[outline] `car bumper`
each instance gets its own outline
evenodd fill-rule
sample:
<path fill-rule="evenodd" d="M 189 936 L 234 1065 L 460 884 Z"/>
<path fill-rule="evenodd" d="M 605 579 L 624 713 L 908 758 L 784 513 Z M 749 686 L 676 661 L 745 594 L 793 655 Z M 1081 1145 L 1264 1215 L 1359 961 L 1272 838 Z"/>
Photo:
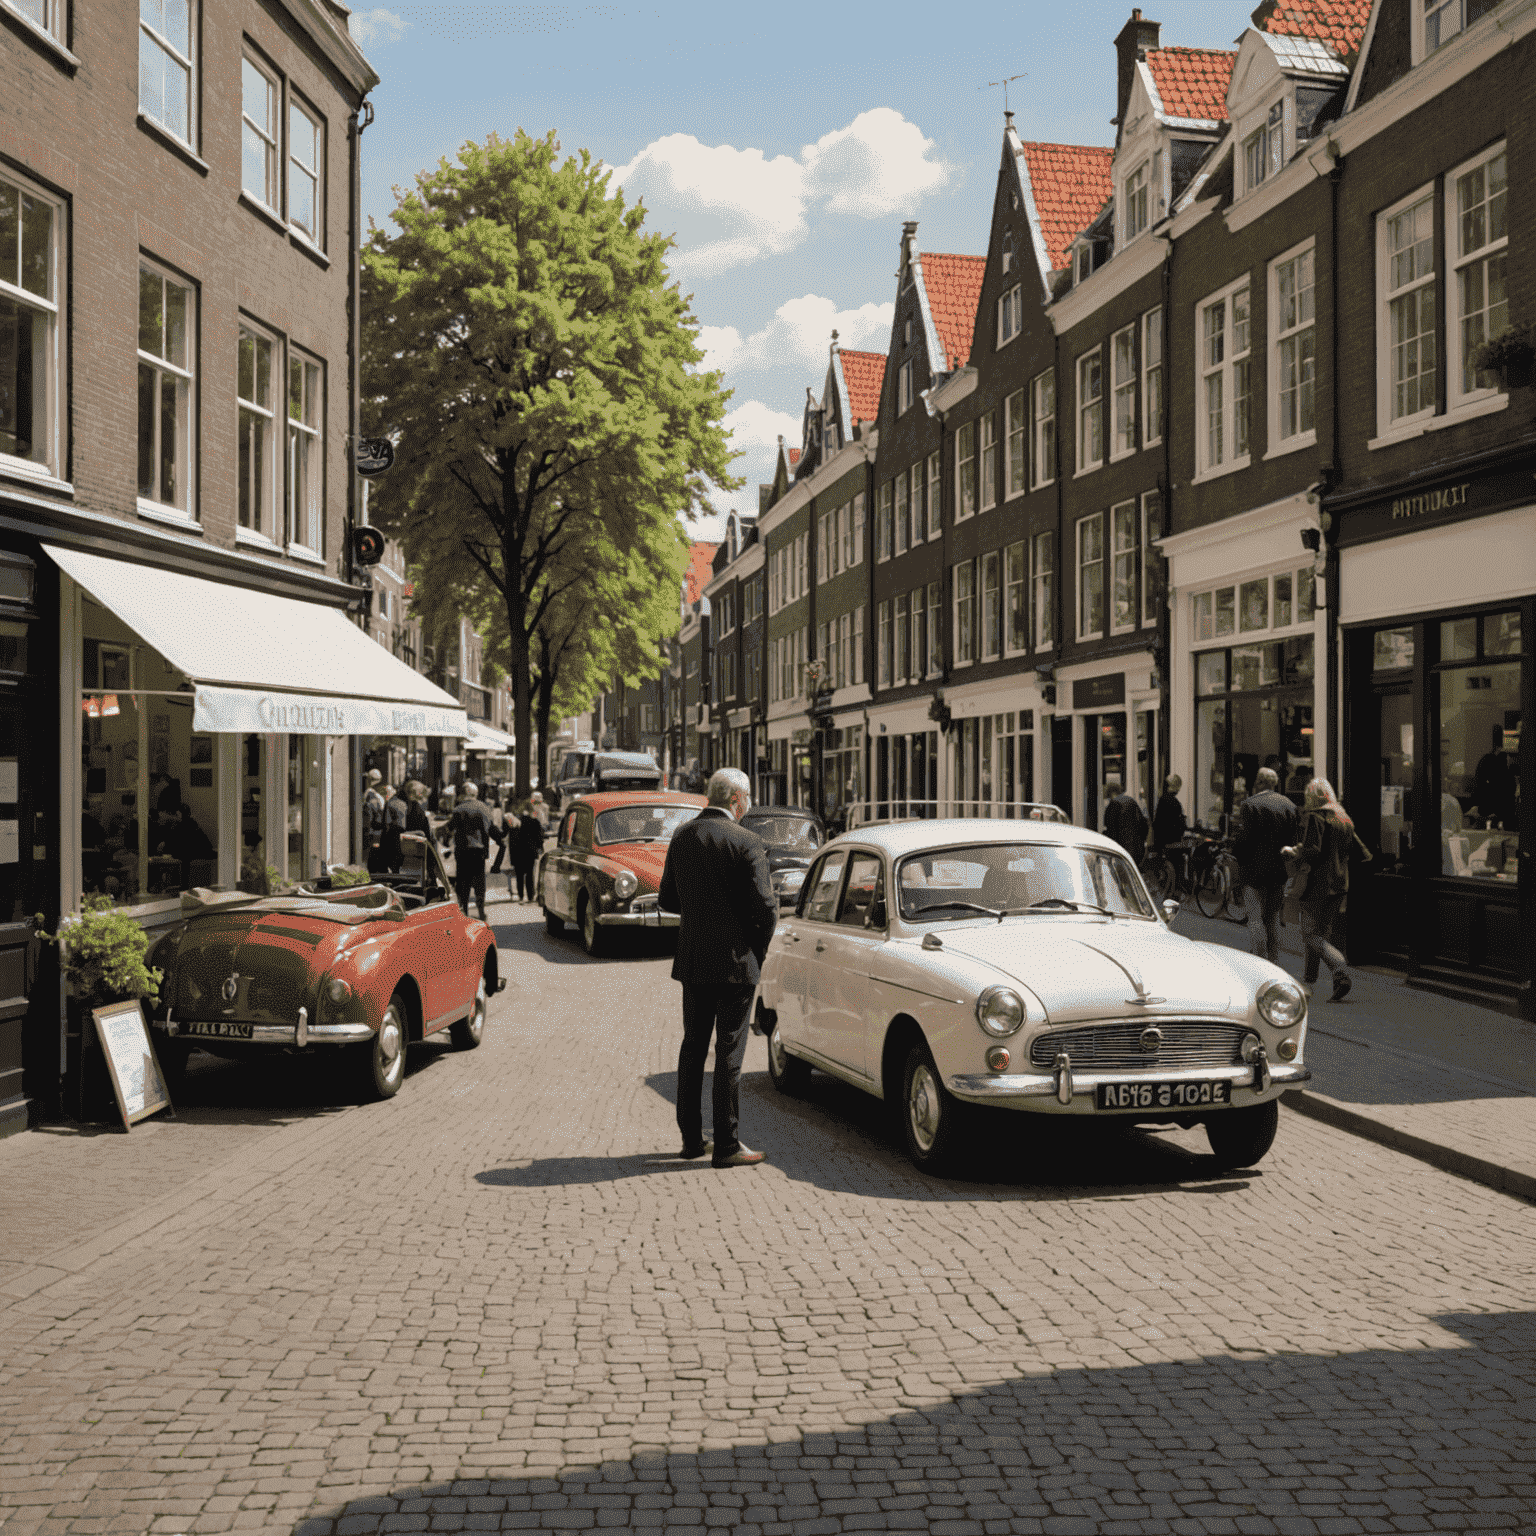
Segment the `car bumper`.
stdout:
<path fill-rule="evenodd" d="M 223 1035 L 195 1032 L 181 1021 L 159 1019 L 152 1022 L 152 1028 L 165 1038 L 172 1038 L 195 1045 L 257 1045 L 297 1047 L 358 1044 L 371 1040 L 376 1032 L 372 1026 L 363 1022 L 309 1025 L 307 1019 L 288 1024 L 254 1023 L 249 1035 L 239 1034 Z"/>
<path fill-rule="evenodd" d="M 1060 1072 L 956 1074 L 946 1079 L 950 1092 L 964 1101 L 1043 1112 L 1102 1114 L 1119 1113 L 1133 1117 L 1156 1118 L 1163 1110 L 1097 1110 L 1097 1090 L 1101 1085 L 1182 1083 L 1192 1081 L 1226 1081 L 1232 1084 L 1232 1104 L 1223 1108 L 1264 1101 L 1311 1080 L 1310 1070 L 1300 1064 L 1267 1063 L 1262 1085 L 1253 1065 L 1143 1071 L 1134 1073 L 1067 1070 L 1065 1080 Z M 1185 1114 L 1184 1108 L 1170 1109 L 1169 1114 Z"/>
<path fill-rule="evenodd" d="M 654 907 L 599 913 L 596 919 L 599 926 L 629 928 L 674 929 L 680 925 L 680 914 L 662 911 Z"/>

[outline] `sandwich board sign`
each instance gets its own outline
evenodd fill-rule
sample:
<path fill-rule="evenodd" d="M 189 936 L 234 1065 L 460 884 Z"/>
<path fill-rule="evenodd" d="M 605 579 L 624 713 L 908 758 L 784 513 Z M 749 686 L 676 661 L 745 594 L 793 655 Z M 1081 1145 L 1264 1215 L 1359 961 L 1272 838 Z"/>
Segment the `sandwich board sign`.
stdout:
<path fill-rule="evenodd" d="M 174 1114 L 165 1080 L 156 1058 L 139 999 L 130 999 L 92 1010 L 96 1028 L 126 1132 L 136 1122 L 163 1110 Z"/>

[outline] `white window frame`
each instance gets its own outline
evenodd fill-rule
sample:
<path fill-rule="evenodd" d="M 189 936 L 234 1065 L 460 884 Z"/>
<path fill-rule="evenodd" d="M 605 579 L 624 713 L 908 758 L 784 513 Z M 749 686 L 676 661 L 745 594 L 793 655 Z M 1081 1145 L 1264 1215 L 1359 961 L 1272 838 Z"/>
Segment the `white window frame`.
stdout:
<path fill-rule="evenodd" d="M 29 25 L 63 48 L 67 47 L 67 32 L 68 0 L 30 0 L 0 0 L 0 4 L 18 15 Z"/>
<path fill-rule="evenodd" d="M 1055 429 L 1056 408 L 1054 372 L 1048 371 L 1036 376 L 1029 385 L 1031 421 L 1030 489 L 1038 489 L 1055 482 L 1057 471 Z"/>
<path fill-rule="evenodd" d="M 1138 373 L 1136 349 L 1137 322 L 1133 322 L 1114 333 L 1110 341 L 1112 408 L 1112 441 L 1110 461 L 1115 463 L 1137 452 L 1138 405 L 1137 400 Z"/>
<path fill-rule="evenodd" d="M 187 46 L 185 52 L 173 42 L 163 27 L 152 25 L 144 13 L 149 7 L 142 3 L 139 7 L 139 55 L 138 110 L 141 115 L 171 137 L 191 149 L 196 145 L 198 134 L 197 112 L 199 88 L 197 61 L 199 53 L 199 0 L 184 0 L 187 24 Z M 165 97 L 161 96 L 161 111 L 150 110 L 154 103 L 146 104 L 144 67 L 147 56 L 162 64 L 167 59 L 186 72 L 186 133 L 179 132 L 162 114 Z M 161 11 L 178 4 L 178 0 L 151 0 L 152 4 L 158 3 Z"/>
<path fill-rule="evenodd" d="M 976 624 L 975 559 L 967 559 L 951 565 L 951 589 L 952 593 L 954 650 L 953 667 L 959 669 L 973 665 L 976 657 Z"/>
<path fill-rule="evenodd" d="M 1026 540 L 1020 539 L 1006 546 L 1002 553 L 1003 603 L 1003 654 L 1012 657 L 1025 654 L 1029 648 L 1030 636 L 1028 546 Z M 1015 643 L 1013 619 L 1016 614 L 1021 615 L 1018 639 Z"/>
<path fill-rule="evenodd" d="M 942 485 L 941 452 L 936 450 L 929 454 L 927 461 L 927 537 L 931 540 L 942 537 Z"/>
<path fill-rule="evenodd" d="M 957 525 L 975 515 L 977 505 L 976 490 L 976 425 L 974 420 L 958 425 L 955 435 L 955 521 Z"/>
<path fill-rule="evenodd" d="M 854 609 L 851 662 L 851 684 L 855 686 L 863 685 L 865 678 L 863 643 L 865 606 L 861 604 Z"/>
<path fill-rule="evenodd" d="M 240 522 L 240 497 L 244 488 L 237 484 L 236 505 L 237 520 L 236 539 L 239 543 L 253 542 L 276 549 L 282 536 L 279 524 L 283 515 L 287 433 L 286 421 L 279 427 L 279 411 L 286 419 L 287 368 L 281 340 L 275 333 L 242 315 L 238 323 L 236 401 L 237 413 L 237 466 L 246 437 L 246 414 L 260 417 L 266 422 L 265 467 L 267 489 L 254 523 Z M 257 398 L 243 395 L 239 379 L 239 351 L 243 350 L 248 336 L 254 344 L 265 343 L 268 349 L 268 405 L 264 408 Z M 387 620 L 388 612 L 380 612 Z"/>
<path fill-rule="evenodd" d="M 1140 610 L 1142 627 L 1155 626 L 1159 619 L 1159 606 L 1155 599 L 1155 588 L 1150 575 L 1156 569 L 1161 575 L 1161 566 L 1153 564 L 1162 560 L 1160 552 L 1154 547 L 1154 541 L 1161 538 L 1167 531 L 1163 524 L 1163 501 L 1160 489 L 1143 493 L 1140 499 L 1141 548 L 1142 552 Z"/>
<path fill-rule="evenodd" d="M 1055 530 L 1049 529 L 1036 533 L 1031 540 L 1031 620 L 1034 646 L 1037 651 L 1051 649 L 1054 644 L 1056 586 L 1056 547 Z"/>
<path fill-rule="evenodd" d="M 1196 375 L 1195 381 L 1196 483 L 1247 468 L 1252 456 L 1252 315 L 1250 279 L 1246 276 L 1199 301 L 1194 310 Z M 1248 416 L 1248 441 L 1245 450 L 1239 453 L 1235 428 L 1238 381 L 1246 376 L 1248 386 L 1243 403 Z M 1212 452 L 1210 411 L 1212 381 L 1219 383 L 1220 419 L 1217 453 Z M 1213 345 L 1218 338 L 1209 330 L 1208 315 L 1218 305 L 1222 306 L 1222 325 L 1219 347 Z M 1243 323 L 1247 339 L 1240 351 L 1236 313 L 1239 298 L 1246 318 Z"/>
<path fill-rule="evenodd" d="M 324 251 L 326 243 L 326 179 L 327 127 L 325 119 L 290 91 L 287 107 L 287 220 L 289 228 L 316 250 Z M 310 228 L 295 214 L 296 188 L 307 182 L 313 187 L 314 227 Z M 316 157 L 313 166 L 303 160 L 299 152 L 308 137 Z M 297 130 L 301 121 L 310 132 L 303 135 Z"/>
<path fill-rule="evenodd" d="M 1016 284 L 1000 296 L 997 302 L 997 324 L 995 349 L 999 350 L 1006 346 L 1022 332 L 1022 284 Z"/>
<path fill-rule="evenodd" d="M 1445 179 L 1446 347 L 1447 414 L 1500 395 L 1495 377 L 1486 374 L 1487 384 L 1479 384 L 1475 375 L 1470 389 L 1463 384 L 1468 348 L 1465 333 L 1466 318 L 1461 274 L 1481 264 L 1484 269 L 1484 316 L 1493 309 L 1487 302 L 1487 265 L 1491 259 L 1504 258 L 1506 273 L 1503 323 L 1496 328 L 1485 325 L 1473 346 L 1492 339 L 1508 326 L 1509 298 L 1507 270 L 1509 214 L 1512 200 L 1508 174 L 1507 144 L 1502 140 L 1451 171 Z M 1461 182 L 1481 169 L 1485 172 L 1483 209 L 1486 217 L 1494 200 L 1487 195 L 1487 169 L 1496 161 L 1504 161 L 1504 235 L 1486 238 L 1482 245 L 1467 253 L 1462 252 Z"/>
<path fill-rule="evenodd" d="M 997 422 L 995 412 L 989 411 L 979 418 L 978 469 L 979 486 L 978 511 L 992 510 L 997 504 L 997 491 L 999 456 L 996 428 Z"/>
<path fill-rule="evenodd" d="M 140 367 L 151 368 L 162 381 L 166 377 L 174 378 L 186 390 L 185 419 L 186 450 L 181 470 L 186 481 L 185 507 L 140 493 L 137 499 L 138 510 L 143 514 L 181 524 L 195 524 L 198 520 L 197 502 L 198 464 L 198 396 L 196 363 L 198 356 L 198 288 L 148 257 L 141 256 L 136 268 L 136 274 L 147 274 L 186 293 L 186 342 L 187 366 L 183 367 L 143 350 L 136 352 Z M 158 477 L 161 435 L 161 413 L 157 411 L 152 436 L 157 490 L 162 489 Z M 155 386 L 158 399 L 163 382 Z"/>
<path fill-rule="evenodd" d="M 909 358 L 899 365 L 897 383 L 897 415 L 903 415 L 913 404 L 913 360 Z"/>
<path fill-rule="evenodd" d="M 1111 634 L 1129 633 L 1140 625 L 1138 576 L 1140 560 L 1141 524 L 1137 501 L 1133 498 L 1110 507 L 1108 560 L 1109 574 L 1104 607 Z M 1128 621 L 1117 623 L 1117 609 L 1122 587 L 1127 596 Z"/>
<path fill-rule="evenodd" d="M 1316 439 L 1317 378 L 1316 295 L 1316 263 L 1315 240 L 1310 238 L 1278 256 L 1269 266 L 1267 279 L 1268 341 L 1268 439 L 1266 459 L 1315 445 Z M 1286 392 L 1285 353 L 1292 343 L 1300 350 L 1308 331 L 1312 334 L 1311 375 L 1306 387 L 1310 389 L 1313 425 L 1303 428 L 1302 385 L 1298 368 L 1295 431 L 1286 433 L 1283 396 Z M 1280 286 L 1284 269 L 1294 266 L 1299 274 L 1305 262 L 1311 280 L 1304 291 L 1297 287 L 1297 318 L 1287 326 Z"/>
<path fill-rule="evenodd" d="M 894 478 L 893 554 L 898 556 L 907 552 L 912 543 L 910 481 L 908 470 L 901 470 Z"/>
<path fill-rule="evenodd" d="M 891 605 L 889 599 L 879 602 L 877 609 L 877 646 L 876 687 L 887 688 L 891 686 L 891 653 L 890 649 L 891 631 Z"/>
<path fill-rule="evenodd" d="M 863 553 L 865 541 L 865 492 L 859 492 L 854 497 L 852 503 L 853 535 L 851 565 L 859 565 L 863 564 Z"/>
<path fill-rule="evenodd" d="M 979 632 L 978 655 L 984 661 L 994 660 L 1002 655 L 1004 615 L 1003 596 L 1003 570 L 1000 550 L 991 550 L 979 556 L 977 573 Z"/>
<path fill-rule="evenodd" d="M 1026 391 L 1021 387 L 1006 397 L 1004 403 L 1005 462 L 1004 471 L 1004 501 L 1024 495 L 1028 487 L 1027 422 L 1025 416 Z"/>
<path fill-rule="evenodd" d="M 1150 227 L 1150 160 L 1144 160 L 1125 177 L 1123 184 L 1123 226 L 1122 239 L 1125 244 L 1129 244 Z"/>
<path fill-rule="evenodd" d="M 62 278 L 67 269 L 64 254 L 66 204 L 6 167 L 0 167 L 0 182 L 11 189 L 19 216 L 16 268 L 0 274 L 0 297 L 28 312 L 42 317 L 43 346 L 41 359 L 33 352 L 32 449 L 30 457 L 0 452 L 0 474 L 36 481 L 62 480 L 63 464 L 62 454 L 65 389 L 65 298 L 67 287 Z M 23 285 L 22 263 L 25 253 L 26 203 L 48 208 L 50 224 L 43 294 Z M 44 377 L 40 386 L 35 374 L 38 361 L 43 363 Z M 44 434 L 39 454 L 38 429 Z"/>
<path fill-rule="evenodd" d="M 1076 390 L 1074 400 L 1076 415 L 1076 454 L 1074 478 L 1093 472 L 1103 466 L 1105 446 L 1103 346 L 1098 346 L 1079 356 L 1075 366 Z M 1087 393 L 1093 378 L 1097 379 L 1097 393 L 1090 398 Z M 1093 452 L 1095 435 L 1097 437 L 1096 456 Z"/>
<path fill-rule="evenodd" d="M 326 460 L 325 449 L 326 382 L 324 362 L 290 345 L 288 351 L 287 386 L 287 456 L 285 482 L 285 534 L 289 554 L 324 559 L 326 504 Z M 293 416 L 293 380 L 296 367 L 302 373 L 305 416 Z M 301 472 L 301 460 L 313 464 L 314 474 L 306 478 Z M 312 488 L 314 494 L 300 507 L 300 493 Z M 311 414 L 312 390 L 318 390 L 319 400 Z"/>
<path fill-rule="evenodd" d="M 1158 305 L 1141 317 L 1141 353 L 1140 357 L 1142 444 L 1145 448 L 1160 442 L 1163 434 L 1164 397 L 1163 344 L 1163 309 Z"/>
<path fill-rule="evenodd" d="M 1081 641 L 1103 637 L 1107 606 L 1105 582 L 1104 512 L 1095 512 L 1077 520 L 1075 526 L 1076 573 L 1075 596 L 1076 638 Z M 1096 570 L 1097 576 L 1098 625 L 1090 628 L 1090 617 L 1092 577 Z"/>
<path fill-rule="evenodd" d="M 894 480 L 887 480 L 878 488 L 876 515 L 876 563 L 883 563 L 891 558 L 894 535 Z"/>
<path fill-rule="evenodd" d="M 1376 222 L 1377 280 L 1376 320 L 1377 324 L 1378 442 L 1404 435 L 1415 435 L 1435 413 L 1441 350 L 1443 302 L 1433 251 L 1434 182 L 1422 185 L 1378 215 Z M 1418 293 L 1427 290 L 1432 294 L 1434 313 L 1428 331 L 1419 333 L 1420 348 L 1426 334 L 1435 351 L 1428 382 L 1429 402 L 1399 416 L 1394 416 L 1395 379 L 1392 325 L 1392 303 L 1411 292 Z M 1416 270 L 1412 279 L 1396 288 L 1391 287 L 1392 259 L 1389 241 L 1392 222 L 1424 204 L 1425 231 L 1414 245 L 1428 241 L 1427 266 Z M 1421 367 L 1415 377 L 1422 380 L 1425 372 Z"/>
<path fill-rule="evenodd" d="M 927 676 L 931 678 L 942 675 L 943 667 L 942 634 L 942 607 L 941 582 L 937 580 L 927 583 Z"/>
<path fill-rule="evenodd" d="M 283 160 L 281 125 L 283 113 L 283 90 L 279 76 L 248 46 L 242 53 L 242 87 L 241 106 L 242 128 L 241 185 L 243 194 L 280 219 Z M 251 105 L 247 98 L 248 69 L 260 79 L 266 90 L 267 119 L 263 124 L 251 116 Z M 261 188 L 255 190 L 248 184 L 246 159 L 253 139 L 263 145 L 263 171 Z"/>
<path fill-rule="evenodd" d="M 908 592 L 899 592 L 891 599 L 892 621 L 892 686 L 904 686 L 913 679 L 910 664 L 911 630 L 910 621 L 910 599 Z"/>
<path fill-rule="evenodd" d="M 1286 164 L 1286 136 L 1287 120 L 1295 115 L 1287 110 L 1287 97 L 1283 95 L 1267 105 L 1258 116 L 1257 126 L 1242 138 L 1239 157 L 1245 194 L 1251 192 L 1279 173 Z"/>
<path fill-rule="evenodd" d="M 1449 30 L 1442 28 L 1439 41 L 1433 50 L 1428 47 L 1426 10 L 1430 0 L 1413 0 L 1410 5 L 1411 25 L 1411 62 L 1416 66 L 1449 44 L 1483 17 L 1471 23 L 1466 18 L 1466 0 L 1445 0 L 1441 3 L 1435 3 L 1432 8 L 1436 15 L 1450 22 Z"/>

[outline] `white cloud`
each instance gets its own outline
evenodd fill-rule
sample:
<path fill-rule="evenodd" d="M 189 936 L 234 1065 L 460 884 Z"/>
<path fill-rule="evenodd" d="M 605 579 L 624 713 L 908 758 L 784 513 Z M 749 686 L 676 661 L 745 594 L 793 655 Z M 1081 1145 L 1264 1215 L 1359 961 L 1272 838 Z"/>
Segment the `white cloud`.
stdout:
<path fill-rule="evenodd" d="M 735 327 L 701 327 L 699 343 L 706 353 L 705 368 L 744 371 L 790 366 L 815 370 L 818 382 L 827 362 L 832 330 L 837 329 L 841 346 L 883 351 L 888 343 L 895 305 L 867 303 L 855 309 L 839 310 L 832 299 L 812 293 L 782 303 L 766 327 L 744 338 Z"/>
<path fill-rule="evenodd" d="M 760 401 L 750 400 L 726 415 L 723 425 L 731 436 L 734 451 L 749 453 L 766 448 L 776 455 L 779 435 L 783 435 L 788 445 L 798 448 L 800 444 L 802 424 L 801 418 L 772 408 Z"/>
<path fill-rule="evenodd" d="M 647 145 L 630 163 L 615 170 L 613 182 L 676 224 L 679 248 L 670 265 L 682 279 L 716 275 L 731 268 L 796 248 L 809 234 L 808 210 L 818 204 L 833 213 L 873 218 L 914 210 L 919 199 L 948 180 L 949 167 L 930 157 L 935 143 L 892 108 L 875 108 L 802 149 L 798 158 L 728 145 L 708 146 L 689 134 L 670 134 Z"/>
<path fill-rule="evenodd" d="M 362 46 L 381 46 L 398 41 L 406 30 L 407 24 L 401 17 L 382 7 L 369 10 L 355 11 L 348 17 L 348 30 L 355 41 Z"/>

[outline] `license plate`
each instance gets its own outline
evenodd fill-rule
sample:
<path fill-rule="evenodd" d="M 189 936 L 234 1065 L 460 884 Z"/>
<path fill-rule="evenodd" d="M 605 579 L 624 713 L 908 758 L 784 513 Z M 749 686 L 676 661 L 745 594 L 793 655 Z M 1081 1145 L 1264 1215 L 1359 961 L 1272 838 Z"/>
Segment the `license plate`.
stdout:
<path fill-rule="evenodd" d="M 1101 1110 L 1172 1110 L 1230 1103 L 1230 1082 L 1223 1080 L 1212 1081 L 1100 1084 L 1097 1090 L 1097 1108 Z"/>
<path fill-rule="evenodd" d="M 244 1021 L 212 1020 L 214 1021 L 182 1021 L 180 1028 L 182 1033 L 196 1037 L 251 1040 L 253 1027 L 252 1022 Z"/>

